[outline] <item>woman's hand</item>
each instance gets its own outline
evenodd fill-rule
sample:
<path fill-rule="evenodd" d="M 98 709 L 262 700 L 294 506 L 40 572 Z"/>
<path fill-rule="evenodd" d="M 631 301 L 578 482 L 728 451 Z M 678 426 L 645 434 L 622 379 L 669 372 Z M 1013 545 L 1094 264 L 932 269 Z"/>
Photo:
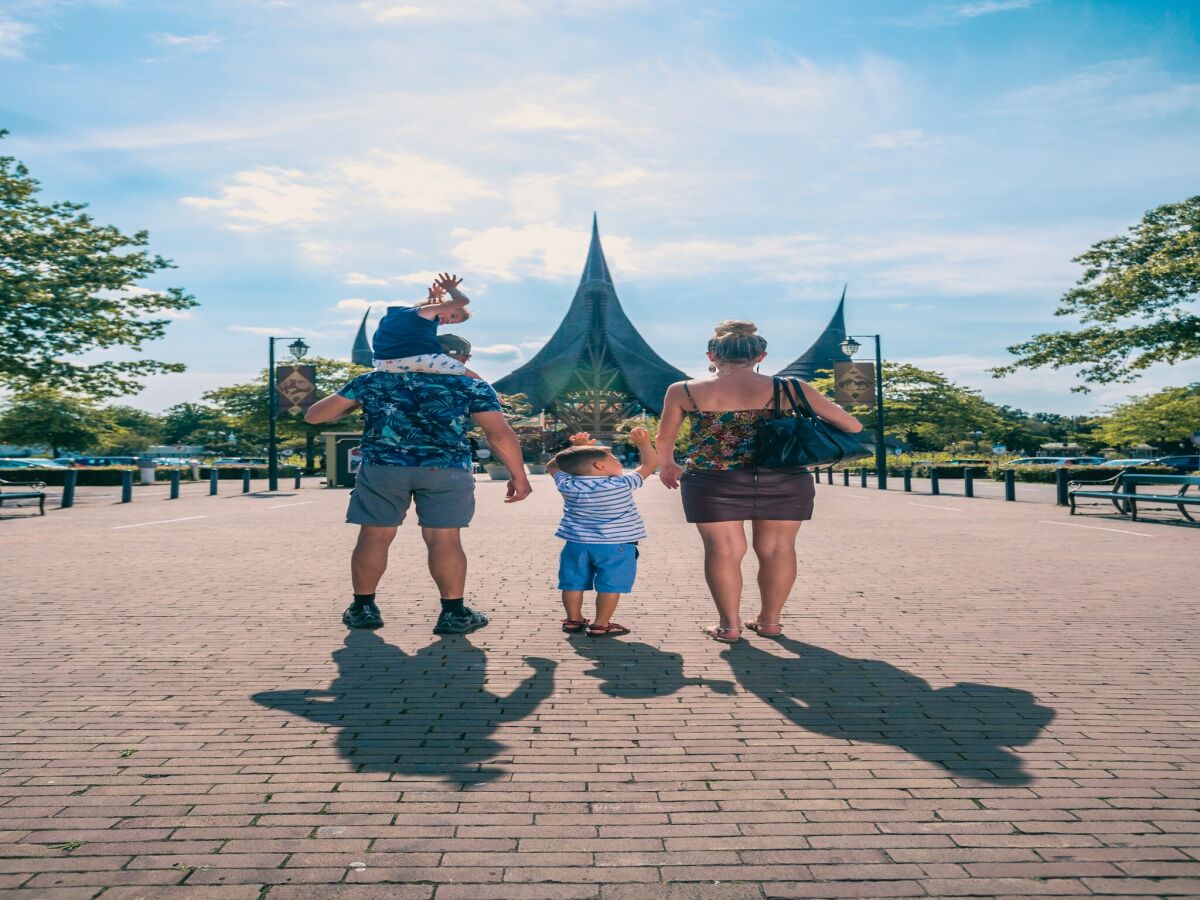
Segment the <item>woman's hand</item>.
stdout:
<path fill-rule="evenodd" d="M 670 489 L 678 489 L 679 485 L 679 480 L 684 471 L 682 466 L 673 460 L 667 460 L 662 463 L 659 475 L 660 479 L 665 486 Z"/>

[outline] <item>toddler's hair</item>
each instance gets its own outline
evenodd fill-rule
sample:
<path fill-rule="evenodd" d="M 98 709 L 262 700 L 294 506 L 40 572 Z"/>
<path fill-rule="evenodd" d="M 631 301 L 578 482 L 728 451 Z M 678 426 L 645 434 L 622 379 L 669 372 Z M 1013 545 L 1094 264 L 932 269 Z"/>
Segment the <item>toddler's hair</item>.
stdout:
<path fill-rule="evenodd" d="M 593 463 L 603 459 L 610 454 L 609 448 L 597 446 L 574 446 L 558 452 L 552 460 L 557 467 L 568 474 L 581 475 L 589 471 Z"/>
<path fill-rule="evenodd" d="M 717 325 L 708 343 L 708 351 L 718 359 L 730 362 L 751 362 L 766 351 L 767 341 L 757 334 L 757 327 L 752 321 L 726 320 Z"/>

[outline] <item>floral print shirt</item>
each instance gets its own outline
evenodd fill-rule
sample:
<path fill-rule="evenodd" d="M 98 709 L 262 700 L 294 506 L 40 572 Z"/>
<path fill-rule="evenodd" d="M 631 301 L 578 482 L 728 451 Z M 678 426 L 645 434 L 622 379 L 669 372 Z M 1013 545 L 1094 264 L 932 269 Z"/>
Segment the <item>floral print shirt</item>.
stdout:
<path fill-rule="evenodd" d="M 487 382 L 465 376 L 457 376 L 373 371 L 358 376 L 338 391 L 340 395 L 361 404 L 363 413 L 362 462 L 367 465 L 470 469 L 472 462 L 468 432 L 471 427 L 470 416 L 477 413 L 501 411 L 498 395 Z"/>
<path fill-rule="evenodd" d="M 718 470 L 743 469 L 752 467 L 755 440 L 760 423 L 772 415 L 772 409 L 758 409 L 714 412 L 690 411 L 688 415 L 691 421 L 691 435 L 686 449 L 687 465 L 688 469 L 709 471 Z"/>

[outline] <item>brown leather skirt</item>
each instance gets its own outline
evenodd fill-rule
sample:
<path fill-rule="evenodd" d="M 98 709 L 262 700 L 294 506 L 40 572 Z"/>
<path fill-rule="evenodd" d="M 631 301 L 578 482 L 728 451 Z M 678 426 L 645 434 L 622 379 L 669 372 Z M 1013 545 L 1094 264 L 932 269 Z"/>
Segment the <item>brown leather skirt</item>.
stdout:
<path fill-rule="evenodd" d="M 681 478 L 680 485 L 686 521 L 693 523 L 756 520 L 806 521 L 812 518 L 815 494 L 813 476 L 805 469 L 739 469 L 707 471 L 688 469 Z"/>

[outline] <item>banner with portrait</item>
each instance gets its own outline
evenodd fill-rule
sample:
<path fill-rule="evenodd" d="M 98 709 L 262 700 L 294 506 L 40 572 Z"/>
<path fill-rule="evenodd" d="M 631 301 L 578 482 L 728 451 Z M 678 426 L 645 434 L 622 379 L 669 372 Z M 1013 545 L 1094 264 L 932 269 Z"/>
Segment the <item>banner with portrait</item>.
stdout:
<path fill-rule="evenodd" d="M 835 402 L 843 406 L 848 405 L 872 408 L 875 404 L 875 364 L 868 362 L 851 362 L 835 362 L 834 369 L 835 391 Z"/>

